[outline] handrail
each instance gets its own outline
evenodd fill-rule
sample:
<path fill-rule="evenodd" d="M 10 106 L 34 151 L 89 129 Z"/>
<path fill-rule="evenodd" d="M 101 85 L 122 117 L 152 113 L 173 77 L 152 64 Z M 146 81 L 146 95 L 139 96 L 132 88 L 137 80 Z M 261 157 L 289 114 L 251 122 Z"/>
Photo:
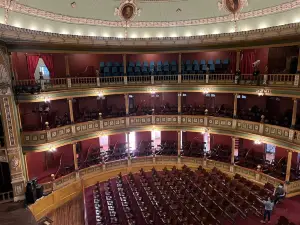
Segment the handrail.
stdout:
<path fill-rule="evenodd" d="M 50 91 L 58 89 L 59 90 L 63 88 L 67 89 L 74 88 L 102 87 L 134 85 L 177 84 L 183 83 L 216 84 L 225 84 L 248 85 L 280 86 L 291 87 L 299 87 L 299 74 L 262 74 L 256 77 L 251 74 L 242 74 L 238 76 L 233 74 L 182 74 L 154 75 L 144 75 L 127 76 L 115 76 L 93 77 L 73 77 L 57 78 L 34 80 L 29 79 L 25 80 L 15 80 L 14 85 L 18 87 L 22 87 L 40 85 L 42 91 Z"/>
<path fill-rule="evenodd" d="M 110 171 L 120 170 L 125 171 L 131 171 L 130 167 L 131 168 L 139 167 L 142 165 L 149 168 L 157 166 L 172 166 L 176 165 L 180 167 L 181 166 L 186 165 L 197 168 L 200 165 L 207 169 L 211 169 L 215 167 L 227 173 L 231 174 L 235 174 L 237 173 L 250 179 L 262 184 L 269 183 L 273 184 L 275 187 L 279 184 L 284 184 L 284 181 L 273 177 L 260 171 L 239 166 L 223 162 L 202 158 L 189 157 L 181 156 L 183 157 L 171 156 L 158 155 L 154 156 L 146 156 L 120 160 L 106 162 L 102 164 L 94 165 L 69 174 L 53 181 L 53 185 L 59 182 L 59 186 L 57 186 L 52 190 L 57 190 L 63 187 L 67 184 L 77 181 L 80 179 L 85 180 L 89 178 L 97 176 Z M 285 184 L 288 194 L 292 194 L 300 192 L 300 180 L 298 181 L 290 182 L 289 184 Z"/>
<path fill-rule="evenodd" d="M 0 193 L 0 204 L 3 203 L 5 203 L 13 201 L 13 191 L 8 191 L 10 192 L 6 192 Z"/>

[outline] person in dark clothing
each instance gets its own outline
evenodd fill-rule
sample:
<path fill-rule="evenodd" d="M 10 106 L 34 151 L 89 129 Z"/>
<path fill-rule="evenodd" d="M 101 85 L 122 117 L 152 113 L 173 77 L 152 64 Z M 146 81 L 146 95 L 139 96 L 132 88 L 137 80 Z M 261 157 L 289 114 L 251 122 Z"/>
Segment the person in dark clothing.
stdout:
<path fill-rule="evenodd" d="M 280 185 L 282 184 L 278 185 L 274 191 L 273 196 L 274 194 L 274 202 L 275 206 L 277 204 L 279 200 L 284 199 L 284 198 L 286 194 L 284 189 L 282 185 Z"/>

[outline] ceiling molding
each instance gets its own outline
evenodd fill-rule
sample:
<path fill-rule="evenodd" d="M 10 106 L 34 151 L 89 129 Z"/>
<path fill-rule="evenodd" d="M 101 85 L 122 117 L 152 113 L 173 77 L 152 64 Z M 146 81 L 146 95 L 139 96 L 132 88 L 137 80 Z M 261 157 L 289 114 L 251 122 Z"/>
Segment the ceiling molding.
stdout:
<path fill-rule="evenodd" d="M 189 20 L 169 21 L 132 21 L 128 22 L 124 21 L 112 21 L 89 18 L 75 17 L 59 14 L 35 8 L 24 5 L 18 3 L 14 0 L 12 1 L 0 0 L 0 7 L 5 9 L 9 14 L 9 11 L 15 12 L 27 15 L 51 20 L 65 23 L 80 24 L 97 26 L 114 27 L 121 27 L 144 28 L 156 28 L 173 27 L 194 26 L 201 25 L 214 24 L 234 21 L 234 14 L 229 14 L 224 16 L 205 18 Z M 293 0 L 293 1 L 270 7 L 262 9 L 252 11 L 248 12 L 239 13 L 239 20 L 243 20 L 258 17 L 265 16 L 277 13 L 281 13 L 287 11 L 300 7 L 300 0 Z"/>
<path fill-rule="evenodd" d="M 182 46 L 191 45 L 209 45 L 224 44 L 244 42 L 259 41 L 270 39 L 274 39 L 283 38 L 287 41 L 287 38 L 300 35 L 300 23 L 294 23 L 290 24 L 261 29 L 231 33 L 213 34 L 199 36 L 181 37 L 132 38 L 102 37 L 83 36 L 75 35 L 67 35 L 55 33 L 50 33 L 39 31 L 35 31 L 27 29 L 14 27 L 8 25 L 0 24 L 0 37 L 6 44 L 19 44 L 26 43 L 31 45 L 45 43 L 43 44 L 57 45 L 61 44 L 65 45 L 98 46 L 114 46 L 118 47 L 123 46 L 132 48 L 132 46 L 147 46 L 145 47 L 154 46 L 170 46 L 174 47 L 174 45 Z"/>

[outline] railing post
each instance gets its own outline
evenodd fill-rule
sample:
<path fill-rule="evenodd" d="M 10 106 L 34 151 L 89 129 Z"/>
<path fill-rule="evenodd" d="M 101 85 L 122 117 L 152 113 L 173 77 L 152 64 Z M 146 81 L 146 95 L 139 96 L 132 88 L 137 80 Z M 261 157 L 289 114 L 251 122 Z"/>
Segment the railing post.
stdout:
<path fill-rule="evenodd" d="M 127 76 L 124 76 L 124 85 L 127 85 L 128 83 Z"/>
<path fill-rule="evenodd" d="M 257 165 L 257 170 L 255 174 L 255 179 L 256 181 L 260 181 L 261 177 L 261 165 Z"/>
<path fill-rule="evenodd" d="M 300 75 L 298 74 L 295 75 L 294 86 L 297 87 L 299 86 L 299 79 Z"/>
<path fill-rule="evenodd" d="M 290 180 L 291 163 L 292 161 L 292 151 L 288 150 L 288 154 L 287 163 L 286 172 L 285 183 L 288 184 Z"/>
<path fill-rule="evenodd" d="M 182 75 L 180 74 L 178 74 L 178 82 L 179 84 L 182 83 Z"/>
<path fill-rule="evenodd" d="M 96 78 L 97 86 L 98 87 L 100 87 L 100 78 L 98 77 Z"/>
<path fill-rule="evenodd" d="M 67 79 L 67 88 L 71 88 L 72 87 L 71 78 L 69 76 Z"/>
<path fill-rule="evenodd" d="M 267 85 L 268 79 L 268 74 L 264 74 L 263 83 L 263 85 Z"/>
<path fill-rule="evenodd" d="M 154 84 L 155 83 L 154 76 L 155 75 L 151 75 L 151 84 Z"/>
<path fill-rule="evenodd" d="M 208 85 L 209 81 L 209 74 L 206 74 L 206 82 Z"/>

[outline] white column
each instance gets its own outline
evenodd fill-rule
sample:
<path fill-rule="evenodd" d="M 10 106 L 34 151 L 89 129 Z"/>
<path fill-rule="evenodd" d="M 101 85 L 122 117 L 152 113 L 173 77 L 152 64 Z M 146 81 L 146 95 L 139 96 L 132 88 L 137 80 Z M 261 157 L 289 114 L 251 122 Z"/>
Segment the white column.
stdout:
<path fill-rule="evenodd" d="M 178 92 L 178 114 L 180 115 L 182 111 L 182 92 Z"/>
<path fill-rule="evenodd" d="M 234 107 L 233 114 L 233 118 L 236 118 L 237 116 L 238 101 L 237 97 L 238 95 L 239 94 L 234 94 Z"/>
<path fill-rule="evenodd" d="M 130 115 L 129 114 L 129 94 L 124 94 L 125 102 L 126 116 Z"/>
<path fill-rule="evenodd" d="M 286 172 L 286 176 L 285 180 L 287 184 L 290 180 L 291 163 L 292 161 L 292 151 L 289 150 L 288 152 L 287 165 Z"/>
<path fill-rule="evenodd" d="M 68 99 L 68 103 L 70 116 L 70 120 L 73 125 L 74 122 L 74 116 L 73 107 L 73 103 L 72 99 Z"/>

